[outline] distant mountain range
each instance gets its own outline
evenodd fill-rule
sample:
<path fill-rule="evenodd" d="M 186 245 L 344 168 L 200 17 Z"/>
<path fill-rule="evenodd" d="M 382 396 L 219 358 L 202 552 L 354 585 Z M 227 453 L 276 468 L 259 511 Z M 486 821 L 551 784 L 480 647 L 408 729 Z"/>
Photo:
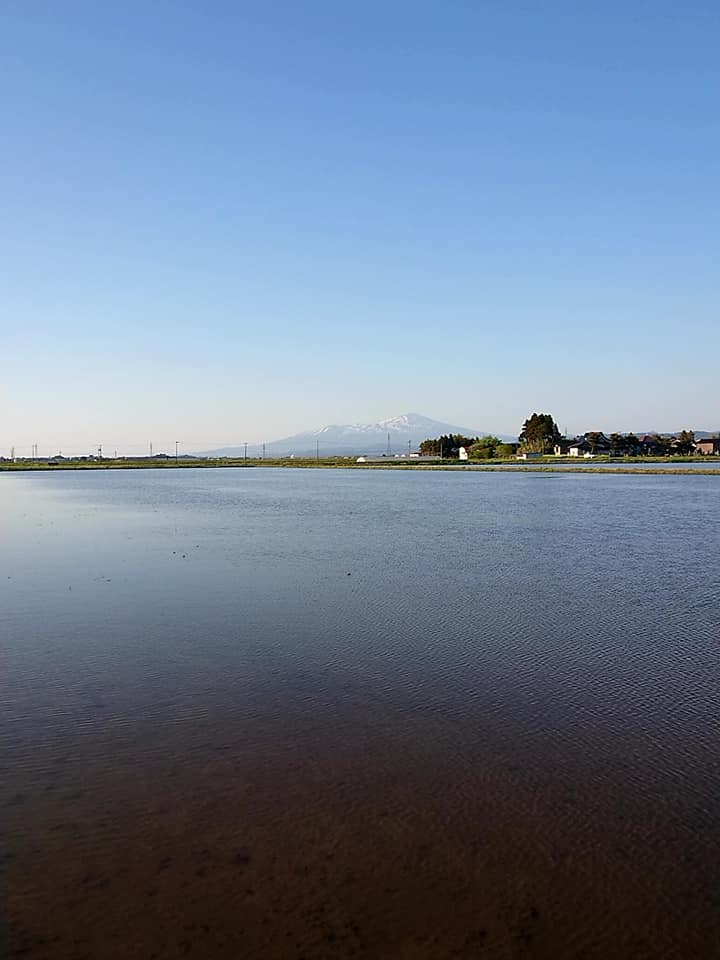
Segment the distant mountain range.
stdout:
<path fill-rule="evenodd" d="M 407 453 L 408 449 L 415 450 L 423 440 L 449 434 L 461 434 L 467 436 L 482 436 L 491 432 L 435 420 L 417 413 L 407 413 L 370 424 L 333 424 L 264 444 L 267 457 L 290 456 L 315 456 L 317 452 L 322 456 L 360 455 L 389 453 Z M 218 457 L 236 457 L 245 455 L 245 444 L 202 452 L 201 456 Z M 257 457 L 262 451 L 262 443 L 252 443 L 247 446 L 247 456 Z M 502 440 L 517 440 L 507 435 L 499 435 Z"/>
<path fill-rule="evenodd" d="M 674 431 L 664 431 L 653 429 L 654 430 L 631 431 L 617 431 L 624 434 L 631 432 L 638 437 L 658 435 L 663 436 L 677 436 L 682 432 L 678 430 Z M 715 437 L 719 435 L 720 431 L 713 431 L 695 430 L 694 433 L 696 441 L 704 438 Z M 610 436 L 609 431 L 605 435 Z"/>

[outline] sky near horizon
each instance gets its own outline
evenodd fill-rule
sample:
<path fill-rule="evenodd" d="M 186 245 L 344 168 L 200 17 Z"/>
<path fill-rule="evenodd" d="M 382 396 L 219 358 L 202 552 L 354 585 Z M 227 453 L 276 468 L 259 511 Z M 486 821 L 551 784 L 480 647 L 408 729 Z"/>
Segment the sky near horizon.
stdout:
<path fill-rule="evenodd" d="M 532 411 L 548 411 L 567 430 L 718 429 L 720 141 L 720 7 L 716 2 L 405 0 L 273 2 L 31 2 L 8 0 L 0 10 L 2 227 L 0 234 L 0 454 L 65 451 L 170 449 L 177 438 L 185 451 L 283 436 L 326 423 L 368 422 L 411 410 L 476 429 L 514 434 Z"/>

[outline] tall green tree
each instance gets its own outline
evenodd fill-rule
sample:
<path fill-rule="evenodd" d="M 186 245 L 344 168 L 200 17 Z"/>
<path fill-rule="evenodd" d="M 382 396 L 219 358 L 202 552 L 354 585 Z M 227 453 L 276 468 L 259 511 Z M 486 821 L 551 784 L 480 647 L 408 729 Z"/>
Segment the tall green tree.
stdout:
<path fill-rule="evenodd" d="M 672 438 L 656 434 L 652 435 L 651 447 L 649 451 L 650 455 L 665 456 L 672 452 Z"/>
<path fill-rule="evenodd" d="M 610 434 L 609 441 L 610 439 L 610 451 L 611 455 L 616 456 L 625 452 L 625 442 L 623 437 L 619 433 L 615 432 Z"/>
<path fill-rule="evenodd" d="M 680 432 L 677 438 L 676 451 L 681 455 L 688 455 L 694 451 L 695 445 L 695 435 L 694 431 L 684 430 Z"/>
<path fill-rule="evenodd" d="M 586 438 L 590 445 L 591 451 L 592 453 L 596 453 L 599 444 L 603 433 L 596 431 L 592 431 L 585 434 Z"/>
<path fill-rule="evenodd" d="M 639 438 L 633 433 L 629 433 L 624 437 L 625 449 L 626 453 L 632 456 L 638 456 L 641 450 L 641 444 Z"/>
<path fill-rule="evenodd" d="M 546 413 L 541 414 L 533 413 L 525 422 L 519 437 L 523 449 L 529 452 L 548 453 L 561 438 L 560 432 L 552 416 Z"/>

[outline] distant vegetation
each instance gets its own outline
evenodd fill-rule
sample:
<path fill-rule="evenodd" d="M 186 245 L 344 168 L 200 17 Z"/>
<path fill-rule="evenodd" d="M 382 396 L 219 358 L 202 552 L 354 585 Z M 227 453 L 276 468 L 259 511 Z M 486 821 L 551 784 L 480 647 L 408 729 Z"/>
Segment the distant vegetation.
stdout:
<path fill-rule="evenodd" d="M 458 459 L 460 448 L 465 448 L 471 460 L 488 460 L 512 457 L 518 449 L 539 453 L 552 453 L 554 444 L 562 438 L 552 415 L 533 413 L 524 423 L 519 436 L 520 444 L 503 442 L 497 436 L 469 437 L 458 434 L 426 439 L 420 445 L 420 455 L 439 456 L 449 459 Z"/>
<path fill-rule="evenodd" d="M 542 414 L 533 413 L 524 423 L 519 436 L 521 447 L 524 451 L 544 454 L 552 452 L 556 443 L 561 439 L 561 434 L 552 416 L 546 413 Z"/>
<path fill-rule="evenodd" d="M 552 415 L 545 413 L 533 413 L 525 421 L 519 434 L 519 444 L 505 443 L 495 436 L 471 437 L 459 435 L 448 435 L 424 440 L 420 445 L 420 454 L 428 456 L 440 456 L 444 459 L 458 459 L 460 448 L 465 448 L 471 460 L 488 460 L 510 458 L 518 451 L 543 455 L 570 455 L 570 450 L 574 449 L 577 455 L 621 457 L 686 457 L 700 452 L 697 447 L 693 430 L 685 430 L 673 435 L 654 434 L 639 436 L 632 433 L 625 434 L 613 433 L 607 435 L 599 431 L 591 431 L 573 438 L 567 438 L 562 435 Z"/>
<path fill-rule="evenodd" d="M 459 434 L 451 434 L 424 440 L 420 445 L 420 453 L 424 456 L 439 456 L 445 459 L 458 459 L 460 449 L 464 447 L 471 459 L 486 460 L 513 456 L 518 444 L 505 443 L 495 436 L 489 435 L 482 437 L 470 437 Z"/>

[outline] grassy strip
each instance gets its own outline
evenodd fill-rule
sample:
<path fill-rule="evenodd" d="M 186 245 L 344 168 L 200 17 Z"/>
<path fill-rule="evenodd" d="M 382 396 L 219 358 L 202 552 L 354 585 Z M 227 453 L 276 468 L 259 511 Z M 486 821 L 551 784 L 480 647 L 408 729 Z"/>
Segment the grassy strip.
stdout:
<path fill-rule="evenodd" d="M 674 468 L 611 466 L 603 467 L 574 465 L 558 463 L 527 463 L 513 460 L 489 463 L 447 461 L 441 464 L 426 464 L 405 460 L 390 460 L 386 463 L 358 463 L 353 460 L 331 458 L 319 459 L 269 459 L 265 460 L 234 458 L 213 460 L 193 459 L 157 461 L 135 460 L 113 460 L 93 462 L 71 460 L 57 464 L 25 462 L 21 463 L 11 462 L 0 463 L 0 472 L 53 472 L 71 470 L 182 469 L 191 468 L 247 468 L 264 467 L 357 469 L 469 471 L 473 472 L 603 474 L 646 475 L 720 476 L 720 468 L 684 469 L 680 466 Z M 643 460 L 635 462 L 652 463 L 652 461 Z M 662 462 L 675 462 L 670 459 Z"/>

